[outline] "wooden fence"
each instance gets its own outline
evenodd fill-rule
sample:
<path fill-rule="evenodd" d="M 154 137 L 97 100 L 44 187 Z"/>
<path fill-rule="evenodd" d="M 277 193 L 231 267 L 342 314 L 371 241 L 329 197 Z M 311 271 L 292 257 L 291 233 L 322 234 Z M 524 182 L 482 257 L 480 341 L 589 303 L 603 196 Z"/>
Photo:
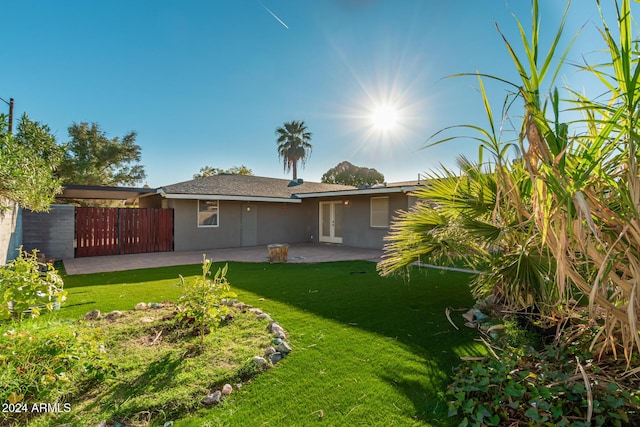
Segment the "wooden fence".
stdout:
<path fill-rule="evenodd" d="M 76 212 L 76 257 L 81 257 L 172 251 L 173 247 L 173 209 L 135 208 L 109 208 L 77 207 Z"/>

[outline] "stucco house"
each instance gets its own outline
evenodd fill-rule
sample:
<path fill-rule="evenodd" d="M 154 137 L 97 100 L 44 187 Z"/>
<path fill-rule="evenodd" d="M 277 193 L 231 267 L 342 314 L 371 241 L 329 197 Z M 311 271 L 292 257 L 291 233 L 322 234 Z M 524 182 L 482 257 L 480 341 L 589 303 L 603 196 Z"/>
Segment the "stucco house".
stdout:
<path fill-rule="evenodd" d="M 381 248 L 390 222 L 396 211 L 409 209 L 415 199 L 409 193 L 421 184 L 415 181 L 380 185 L 363 188 L 341 185 L 242 175 L 217 175 L 173 184 L 158 188 L 155 193 L 147 193 L 140 196 L 139 203 L 141 208 L 172 208 L 174 212 L 174 251 L 180 251 L 287 243 L 327 242 L 362 248 Z"/>
<path fill-rule="evenodd" d="M 17 246 L 22 244 L 26 250 L 37 249 L 55 259 L 90 256 L 169 251 L 191 251 L 284 243 L 329 243 L 358 248 L 381 249 L 393 217 L 400 210 L 407 210 L 417 201 L 410 193 L 423 184 L 417 181 L 359 187 L 244 175 L 215 175 L 156 188 L 134 188 L 83 186 L 67 186 L 49 212 L 39 213 L 18 209 L 16 223 L 21 225 L 10 230 L 6 245 L 0 238 L 0 249 L 7 246 L 5 252 L 14 253 Z M 118 201 L 120 208 L 78 207 L 68 203 L 82 199 Z"/>

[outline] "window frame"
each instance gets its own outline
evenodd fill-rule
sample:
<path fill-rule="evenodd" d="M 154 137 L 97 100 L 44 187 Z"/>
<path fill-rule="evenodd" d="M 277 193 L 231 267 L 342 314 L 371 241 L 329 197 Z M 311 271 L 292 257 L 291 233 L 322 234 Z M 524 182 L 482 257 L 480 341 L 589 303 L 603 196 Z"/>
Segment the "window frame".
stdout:
<path fill-rule="evenodd" d="M 384 229 L 389 228 L 390 221 L 389 208 L 389 196 L 378 196 L 370 198 L 370 227 L 377 229 Z M 382 209 L 378 208 L 379 209 L 374 209 L 374 205 L 375 201 L 382 201 L 383 199 L 385 202 L 385 208 L 386 212 L 385 213 L 386 217 L 384 225 L 374 224 L 374 212 L 378 215 L 382 215 Z"/>
<path fill-rule="evenodd" d="M 219 227 L 220 223 L 220 200 L 212 200 L 198 199 L 196 209 L 196 220 L 198 228 L 215 228 Z M 203 213 L 214 212 L 209 210 L 201 211 L 201 203 L 210 204 L 215 202 L 215 206 L 216 224 L 201 224 L 200 216 L 202 212 Z"/>

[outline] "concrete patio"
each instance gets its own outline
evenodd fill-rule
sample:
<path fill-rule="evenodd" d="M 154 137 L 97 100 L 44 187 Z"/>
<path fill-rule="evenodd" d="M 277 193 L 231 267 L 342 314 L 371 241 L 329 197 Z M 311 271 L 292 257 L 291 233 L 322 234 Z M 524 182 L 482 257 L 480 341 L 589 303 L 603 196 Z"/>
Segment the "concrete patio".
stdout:
<path fill-rule="evenodd" d="M 149 253 L 125 255 L 91 257 L 67 259 L 63 260 L 66 272 L 70 275 L 86 274 L 168 266 L 198 264 L 202 262 L 203 253 L 215 262 L 227 261 L 250 262 L 269 262 L 268 250 L 265 246 L 239 248 L 215 249 L 202 251 Z M 354 248 L 328 244 L 291 244 L 288 251 L 288 263 L 312 263 L 353 260 L 367 260 L 376 262 L 380 260 L 382 255 L 382 250 Z"/>

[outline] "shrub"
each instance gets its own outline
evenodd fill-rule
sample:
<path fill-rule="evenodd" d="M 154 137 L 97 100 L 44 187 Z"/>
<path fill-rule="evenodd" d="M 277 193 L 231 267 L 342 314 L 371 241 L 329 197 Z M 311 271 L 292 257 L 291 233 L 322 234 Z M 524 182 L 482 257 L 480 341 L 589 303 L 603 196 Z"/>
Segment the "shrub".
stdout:
<path fill-rule="evenodd" d="M 10 262 L 7 266 L 0 268 L 0 319 L 8 319 L 12 318 L 21 321 L 26 313 L 33 317 L 38 317 L 42 309 L 51 310 L 59 306 L 66 299 L 66 293 L 63 289 L 63 282 L 57 271 L 50 264 L 46 264 L 46 271 L 41 271 L 42 264 L 38 262 L 37 251 L 25 252 L 20 248 L 18 257 Z"/>
<path fill-rule="evenodd" d="M 183 289 L 183 293 L 179 298 L 177 303 L 179 310 L 178 319 L 181 320 L 188 318 L 193 319 L 195 327 L 200 337 L 200 344 L 203 344 L 207 328 L 215 328 L 221 321 L 228 312 L 228 306 L 222 303 L 222 298 L 235 297 L 236 295 L 230 292 L 230 287 L 226 277 L 228 265 L 218 269 L 215 275 L 211 278 L 211 271 L 212 261 L 207 259 L 203 254 L 202 275 L 188 281 L 180 275 L 180 285 Z"/>

